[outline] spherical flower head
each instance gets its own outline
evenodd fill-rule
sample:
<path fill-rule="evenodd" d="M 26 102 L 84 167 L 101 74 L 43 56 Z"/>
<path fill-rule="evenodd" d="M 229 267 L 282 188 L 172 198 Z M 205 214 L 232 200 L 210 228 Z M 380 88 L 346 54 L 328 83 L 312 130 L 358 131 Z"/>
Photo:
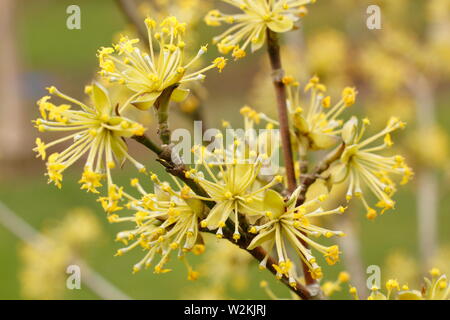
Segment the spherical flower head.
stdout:
<path fill-rule="evenodd" d="M 220 26 L 224 23 L 234 25 L 220 35 L 214 38 L 220 52 L 224 54 L 231 52 L 235 59 L 239 59 L 245 57 L 245 50 L 250 44 L 252 53 L 262 47 L 266 39 L 266 31 L 270 30 L 277 33 L 281 33 L 293 30 L 295 22 L 307 13 L 305 5 L 316 1 L 312 0 L 259 0 L 253 1 L 231 0 L 223 1 L 241 10 L 239 14 L 225 14 L 216 9 L 209 11 L 205 18 L 205 22 L 211 26 Z"/>
<path fill-rule="evenodd" d="M 334 264 L 338 261 L 339 250 L 338 246 L 334 245 L 327 247 L 311 239 L 312 236 L 317 237 L 322 235 L 328 237 L 335 235 L 341 236 L 345 235 L 340 231 L 333 231 L 318 226 L 311 222 L 313 218 L 332 214 L 341 214 L 340 208 L 329 210 L 324 210 L 319 206 L 322 201 L 320 196 L 308 201 L 297 207 L 297 200 L 301 190 L 299 187 L 286 202 L 280 194 L 271 189 L 266 191 L 263 202 L 264 210 L 272 212 L 269 218 L 259 225 L 252 226 L 257 230 L 257 235 L 252 241 L 247 249 L 253 249 L 258 246 L 266 246 L 269 253 L 275 248 L 278 259 L 278 264 L 273 266 L 277 272 L 278 279 L 284 276 L 291 278 L 295 278 L 294 269 L 291 261 L 295 261 L 287 249 L 288 242 L 299 258 L 308 266 L 311 276 L 315 279 L 319 279 L 323 276 L 322 271 L 311 251 L 307 245 L 321 253 L 329 264 Z"/>
<path fill-rule="evenodd" d="M 376 210 L 369 205 L 365 195 L 364 187 L 378 198 L 377 207 L 381 208 L 381 215 L 387 210 L 393 208 L 395 203 L 392 197 L 396 190 L 396 184 L 391 177 L 396 175 L 402 177 L 401 184 L 406 183 L 412 175 L 412 171 L 406 164 L 403 157 L 398 155 L 387 157 L 380 155 L 379 152 L 389 148 L 392 144 L 391 133 L 398 129 L 404 128 L 405 124 L 394 117 L 390 119 L 384 129 L 370 137 L 362 139 L 366 128 L 370 123 L 367 119 L 363 120 L 360 126 L 356 117 L 352 117 L 344 126 L 341 133 L 342 139 L 345 144 L 345 149 L 339 161 L 331 170 L 333 183 L 348 182 L 348 187 L 346 197 L 348 202 L 354 197 L 360 198 L 367 211 L 366 215 L 368 219 L 374 219 L 377 215 Z M 377 145 L 373 145 L 380 140 L 384 140 Z"/>
<path fill-rule="evenodd" d="M 39 138 L 35 139 L 37 146 L 33 150 L 37 152 L 40 157 L 45 160 L 47 149 L 62 143 L 72 142 L 64 151 L 51 153 L 47 162 L 47 174 L 50 182 L 54 182 L 57 187 L 61 188 L 62 172 L 85 155 L 87 156 L 81 180 L 82 188 L 98 194 L 97 188 L 102 186 L 100 181 L 106 176 L 108 180 L 108 185 L 112 183 L 110 169 L 115 167 L 116 162 L 121 163 L 127 159 L 131 161 L 140 170 L 145 167 L 132 158 L 128 153 L 124 138 L 143 134 L 144 130 L 142 125 L 119 114 L 117 108 L 111 103 L 107 90 L 96 82 L 89 89 L 92 104 L 87 105 L 60 92 L 54 87 L 48 88 L 49 92 L 79 107 L 78 109 L 72 109 L 72 105 L 66 104 L 57 106 L 49 101 L 50 97 L 46 96 L 38 101 L 41 117 L 34 121 L 37 128 L 42 132 L 51 131 L 69 133 L 63 137 L 47 144 Z"/>
<path fill-rule="evenodd" d="M 166 88 L 205 79 L 204 72 L 217 67 L 220 72 L 225 66 L 227 61 L 223 58 L 217 58 L 209 65 L 203 68 L 195 69 L 195 65 L 198 61 L 207 51 L 207 46 L 202 46 L 195 57 L 187 62 L 185 56 L 185 42 L 186 24 L 178 21 L 175 16 L 166 17 L 160 24 L 149 18 L 144 19 L 148 34 L 148 43 L 149 53 L 138 48 L 139 39 L 130 39 L 123 35 L 117 44 L 112 47 L 98 49 L 99 64 L 101 69 L 100 74 L 111 82 L 117 82 L 126 86 L 135 93 L 131 99 L 131 104 L 140 109 L 149 109 Z M 178 102 L 185 99 L 189 93 L 188 89 L 176 88 L 172 94 L 171 99 Z"/>

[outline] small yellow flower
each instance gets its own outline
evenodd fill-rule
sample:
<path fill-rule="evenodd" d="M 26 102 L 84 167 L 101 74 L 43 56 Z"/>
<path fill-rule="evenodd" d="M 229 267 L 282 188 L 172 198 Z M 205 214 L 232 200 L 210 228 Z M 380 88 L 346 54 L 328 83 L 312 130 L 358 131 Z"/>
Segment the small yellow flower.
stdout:
<path fill-rule="evenodd" d="M 362 138 L 369 121 L 363 121 L 360 130 L 358 130 L 358 120 L 353 116 L 344 126 L 342 132 L 342 139 L 346 146 L 338 164 L 332 168 L 332 179 L 334 183 L 338 183 L 348 181 L 349 184 L 346 197 L 348 201 L 354 196 L 360 198 L 366 209 L 368 219 L 374 219 L 377 215 L 376 210 L 369 206 L 362 186 L 366 186 L 379 200 L 376 206 L 382 208 L 381 214 L 389 209 L 393 208 L 395 203 L 392 199 L 392 195 L 396 192 L 396 185 L 391 178 L 392 175 L 402 176 L 401 184 L 406 183 L 413 174 L 411 169 L 406 165 L 403 157 L 398 155 L 389 157 L 384 157 L 377 153 L 389 147 L 390 137 L 390 133 L 400 128 L 403 128 L 405 124 L 394 117 L 389 120 L 385 128 L 376 134 L 364 140 Z M 380 145 L 372 146 L 375 142 L 384 137 L 384 141 Z"/>
<path fill-rule="evenodd" d="M 307 245 L 323 254 L 327 262 L 331 265 L 336 263 L 339 258 L 339 250 L 338 246 L 334 245 L 328 247 L 320 244 L 312 240 L 311 236 L 317 237 L 322 235 L 327 237 L 336 235 L 343 236 L 343 232 L 329 230 L 318 226 L 312 223 L 311 219 L 316 217 L 334 214 L 341 214 L 341 207 L 331 210 L 325 210 L 316 207 L 322 202 L 319 197 L 308 201 L 298 207 L 296 204 L 300 191 L 299 187 L 292 195 L 285 204 L 282 196 L 272 189 L 266 191 L 263 202 L 264 210 L 270 210 L 272 215 L 264 224 L 253 226 L 259 234 L 252 241 L 247 249 L 252 249 L 258 246 L 263 245 L 267 247 L 267 252 L 271 253 L 274 248 L 278 258 L 278 265 L 273 266 L 277 271 L 277 277 L 280 278 L 284 276 L 288 277 L 290 282 L 295 282 L 295 273 L 292 261 L 294 261 L 287 248 L 288 242 L 294 251 L 308 267 L 313 278 L 318 279 L 323 276 L 322 271 L 311 251 L 305 246 Z M 261 266 L 265 267 L 268 256 L 261 262 Z"/>
<path fill-rule="evenodd" d="M 222 230 L 229 218 L 234 222 L 235 230 L 232 238 L 236 241 L 240 239 L 239 224 L 239 214 L 244 214 L 250 216 L 260 215 L 262 211 L 262 201 L 265 191 L 282 181 L 281 176 L 269 176 L 267 183 L 259 183 L 258 178 L 263 166 L 263 162 L 272 152 L 270 133 L 264 132 L 267 134 L 249 137 L 250 141 L 236 137 L 233 142 L 226 146 L 210 151 L 202 146 L 194 146 L 193 150 L 196 160 L 196 167 L 187 174 L 204 188 L 210 197 L 196 197 L 205 201 L 212 201 L 216 203 L 205 219 L 201 221 L 202 227 L 217 231 L 217 237 L 222 237 Z M 253 119 L 245 117 L 245 128 L 250 129 L 253 125 Z M 250 107 L 244 107 L 242 113 L 251 112 Z M 251 150 L 250 146 L 259 146 Z"/>
<path fill-rule="evenodd" d="M 178 251 L 178 257 L 183 259 L 189 271 L 188 278 L 194 281 L 198 276 L 198 272 L 192 270 L 184 258 L 185 252 L 192 252 L 197 255 L 205 251 L 198 225 L 198 220 L 204 210 L 204 204 L 199 200 L 194 198 L 193 192 L 186 186 L 182 187 L 177 183 L 181 191 L 175 191 L 165 182 L 161 182 L 156 175 L 152 175 L 152 180 L 155 184 L 154 194 L 146 192 L 137 179 L 133 179 L 132 185 L 139 191 L 142 197 L 136 198 L 124 192 L 123 197 L 129 200 L 128 208 L 136 214 L 113 219 L 115 223 L 124 222 L 134 222 L 136 226 L 134 229 L 118 232 L 116 239 L 126 244 L 130 240 L 134 240 L 127 247 L 117 250 L 121 255 L 139 246 L 146 251 L 145 257 L 133 266 L 133 272 L 141 271 L 142 267 L 148 268 L 159 255 L 159 261 L 154 268 L 154 273 L 165 273 L 171 270 L 163 268 L 172 252 Z"/>
<path fill-rule="evenodd" d="M 288 100 L 288 106 L 292 120 L 293 129 L 298 142 L 305 152 L 309 149 L 313 150 L 328 149 L 335 145 L 339 140 L 339 135 L 341 131 L 342 122 L 339 118 L 345 109 L 354 103 L 356 92 L 354 89 L 347 88 L 343 89 L 342 98 L 332 106 L 330 96 L 325 96 L 326 88 L 323 84 L 321 84 L 318 77 L 314 76 L 307 84 L 304 89 L 305 92 L 310 92 L 310 102 L 308 107 L 305 111 L 301 107 L 299 83 L 295 82 L 287 86 Z M 349 103 L 352 98 L 353 103 Z"/>
<path fill-rule="evenodd" d="M 94 83 L 91 89 L 91 95 L 92 105 L 87 105 L 60 92 L 54 87 L 49 87 L 49 92 L 78 106 L 78 110 L 73 109 L 70 105 L 56 106 L 48 101 L 50 97 L 46 96 L 38 101 L 41 117 L 34 121 L 36 127 L 42 132 L 52 131 L 57 132 L 70 132 L 66 136 L 46 144 L 39 138 L 36 139 L 37 147 L 33 149 L 42 159 L 46 159 L 46 150 L 59 144 L 71 142 L 70 146 L 61 152 L 50 154 L 47 161 L 47 174 L 50 182 L 54 182 L 60 189 L 64 170 L 79 160 L 82 156 L 87 155 L 81 180 L 82 188 L 98 194 L 97 188 L 103 185 L 99 182 L 106 176 L 108 185 L 112 184 L 110 169 L 114 167 L 116 162 L 122 163 L 126 158 L 133 163 L 140 171 L 145 167 L 130 156 L 123 138 L 143 134 L 144 128 L 138 123 L 118 114 L 114 104 L 110 100 L 108 93 L 100 84 Z"/>
<path fill-rule="evenodd" d="M 393 279 L 388 280 L 386 283 L 387 295 L 383 294 L 379 288 L 373 287 L 367 300 L 448 300 L 450 297 L 450 289 L 448 285 L 449 283 L 445 274 L 438 274 L 434 272 L 430 272 L 431 278 L 425 278 L 425 286 L 420 290 L 411 289 L 406 285 L 400 286 L 397 280 Z M 357 299 L 357 295 L 353 296 Z M 356 289 L 353 288 L 355 293 Z"/>
<path fill-rule="evenodd" d="M 46 157 L 46 150 L 47 146 L 45 144 L 40 138 L 36 138 L 36 148 L 33 149 L 33 151 L 37 152 L 37 156 L 35 157 L 41 157 L 44 161 Z"/>
<path fill-rule="evenodd" d="M 340 272 L 338 276 L 338 281 L 341 283 L 345 283 L 349 281 L 350 279 L 350 274 L 348 272 L 344 271 L 342 272 Z"/>
<path fill-rule="evenodd" d="M 337 280 L 333 281 L 326 281 L 322 286 L 321 284 L 321 288 L 325 296 L 328 297 L 338 291 L 341 291 L 341 284 L 346 283 L 350 280 L 350 275 L 346 272 L 344 271 L 339 273 Z"/>
<path fill-rule="evenodd" d="M 222 0 L 242 11 L 236 14 L 224 14 L 217 10 L 212 10 L 205 16 L 205 22 L 211 26 L 219 26 L 223 23 L 234 25 L 218 36 L 214 38 L 220 52 L 224 54 L 231 52 L 235 60 L 246 56 L 245 50 L 250 44 L 252 53 L 262 47 L 266 38 L 266 30 L 268 29 L 274 32 L 281 33 L 289 31 L 294 28 L 294 23 L 307 13 L 305 5 L 316 1 L 312 0 L 256 0 L 252 1 L 242 0 Z"/>
<path fill-rule="evenodd" d="M 102 207 L 106 213 L 110 214 L 117 211 L 121 210 L 122 208 L 123 207 L 119 206 L 119 201 L 122 199 L 123 195 L 123 187 L 119 187 L 115 184 L 111 183 L 108 187 L 108 195 L 103 197 L 99 197 L 97 201 L 101 203 Z M 111 219 L 113 220 L 109 222 L 115 222 L 115 219 Z M 113 215 L 109 215 L 109 217 L 111 216 Z"/>
<path fill-rule="evenodd" d="M 328 149 L 334 146 L 339 141 L 343 122 L 340 118 L 343 112 L 355 102 L 357 91 L 353 88 L 346 87 L 342 92 L 342 97 L 336 103 L 332 104 L 330 96 L 325 96 L 326 90 L 326 86 L 322 84 L 317 76 L 312 77 L 304 87 L 304 93 L 309 92 L 310 96 L 309 100 L 304 102 L 301 98 L 300 84 L 292 77 L 287 76 L 282 79 L 287 89 L 287 104 L 290 120 L 291 130 L 295 143 L 299 146 L 301 154 L 305 154 L 309 150 L 319 150 Z M 258 117 L 274 125 L 278 125 L 278 121 L 270 118 L 267 115 L 260 113 Z M 308 107 L 302 107 L 305 103 Z"/>
<path fill-rule="evenodd" d="M 92 171 L 89 167 L 84 170 L 82 177 L 79 181 L 80 184 L 82 184 L 81 189 L 85 189 L 90 192 L 94 193 L 98 193 L 97 188 L 103 186 L 100 182 L 103 176 L 101 173 L 99 173 Z"/>

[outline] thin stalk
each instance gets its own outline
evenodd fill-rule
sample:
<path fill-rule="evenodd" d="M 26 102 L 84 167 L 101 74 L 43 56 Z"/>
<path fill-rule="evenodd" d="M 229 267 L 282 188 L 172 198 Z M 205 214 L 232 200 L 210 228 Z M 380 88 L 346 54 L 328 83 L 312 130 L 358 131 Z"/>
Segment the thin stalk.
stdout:
<path fill-rule="evenodd" d="M 286 175 L 288 191 L 291 193 L 296 189 L 296 180 L 295 176 L 294 163 L 289 126 L 287 103 L 286 88 L 283 82 L 284 72 L 282 67 L 279 44 L 277 34 L 268 29 L 267 30 L 267 46 L 270 63 L 272 70 L 272 79 L 276 95 L 278 116 L 279 120 L 279 127 L 281 134 L 281 138 Z"/>
<path fill-rule="evenodd" d="M 153 107 L 155 108 L 157 116 L 158 122 L 158 134 L 161 140 L 164 145 L 169 145 L 171 141 L 171 132 L 169 128 L 168 122 L 169 114 L 169 108 L 170 98 L 173 91 L 178 87 L 178 83 L 163 90 L 161 94 L 157 99 Z"/>
<path fill-rule="evenodd" d="M 279 124 L 282 145 L 288 192 L 291 193 L 295 190 L 297 185 L 295 176 L 294 161 L 291 142 L 287 104 L 286 86 L 283 82 L 284 72 L 282 65 L 280 51 L 280 47 L 277 34 L 267 28 L 267 46 L 268 54 L 272 71 L 272 79 L 276 95 Z M 313 279 L 306 264 L 302 260 L 302 265 L 306 286 L 313 288 L 320 296 L 320 289 L 315 279 Z M 301 242 L 307 247 L 307 243 Z"/>

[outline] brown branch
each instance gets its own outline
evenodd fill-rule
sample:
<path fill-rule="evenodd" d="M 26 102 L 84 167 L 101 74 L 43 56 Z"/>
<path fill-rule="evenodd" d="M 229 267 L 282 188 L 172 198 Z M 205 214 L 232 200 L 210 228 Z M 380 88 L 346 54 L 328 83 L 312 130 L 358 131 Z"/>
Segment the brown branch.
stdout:
<path fill-rule="evenodd" d="M 162 151 L 162 149 L 149 139 L 147 136 L 143 135 L 141 136 L 133 136 L 132 138 L 146 147 L 152 151 L 157 155 L 159 155 Z"/>
<path fill-rule="evenodd" d="M 280 51 L 277 34 L 268 29 L 267 30 L 267 45 L 268 53 L 272 70 L 272 79 L 276 94 L 278 115 L 279 119 L 279 125 L 281 133 L 281 138 L 287 182 L 288 190 L 291 194 L 296 188 L 296 180 L 295 176 L 294 163 L 289 126 L 289 123 L 287 105 L 286 88 L 283 82 L 284 73 L 281 62 Z"/>
<path fill-rule="evenodd" d="M 291 141 L 287 105 L 286 87 L 283 82 L 284 72 L 282 68 L 279 43 L 277 34 L 269 29 L 267 29 L 267 47 L 270 63 L 272 70 L 272 79 L 276 94 L 278 115 L 279 119 L 279 126 L 281 133 L 281 138 L 286 175 L 288 188 L 288 192 L 291 193 L 295 190 L 297 185 L 295 175 L 294 162 Z M 312 278 L 308 266 L 301 260 L 304 277 L 306 284 L 312 286 L 317 284 L 316 280 Z M 306 248 L 308 248 L 307 243 L 300 239 L 299 239 Z"/>
<path fill-rule="evenodd" d="M 252 250 L 248 250 L 247 248 L 250 243 L 252 239 L 251 237 L 248 238 L 242 237 L 236 244 L 232 237 L 232 231 L 228 228 L 230 234 L 227 235 L 227 239 L 233 243 L 234 243 L 251 254 L 255 259 L 261 262 L 267 255 L 267 251 L 259 246 Z M 308 288 L 301 284 L 297 280 L 295 288 L 291 286 L 287 277 L 283 277 L 280 281 L 284 284 L 289 287 L 289 289 L 295 293 L 301 298 L 306 300 L 310 300 L 316 298 L 315 296 L 312 296 Z M 267 259 L 266 268 L 274 275 L 278 274 L 274 267 L 277 263 L 273 257 L 269 256 L 268 261 Z M 225 237 L 225 231 L 224 234 Z"/>
<path fill-rule="evenodd" d="M 297 205 L 300 205 L 304 203 L 307 191 L 310 186 L 320 177 L 322 173 L 328 169 L 333 162 L 339 159 L 343 152 L 345 148 L 345 144 L 343 143 L 330 153 L 317 165 L 312 173 L 308 174 L 304 174 L 301 179 L 302 189 L 297 201 Z"/>

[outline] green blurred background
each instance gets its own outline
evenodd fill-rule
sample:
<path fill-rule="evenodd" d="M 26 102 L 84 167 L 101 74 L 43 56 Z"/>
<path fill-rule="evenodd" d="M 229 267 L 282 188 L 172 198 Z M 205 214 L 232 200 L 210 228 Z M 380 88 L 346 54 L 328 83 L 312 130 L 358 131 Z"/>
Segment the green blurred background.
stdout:
<path fill-rule="evenodd" d="M 89 207 L 97 214 L 103 230 L 102 237 L 91 245 L 84 256 L 88 264 L 126 294 L 135 299 L 173 299 L 182 298 L 197 287 L 208 286 L 208 281 L 201 278 L 195 282 L 188 281 L 181 263 L 172 260 L 173 272 L 157 276 L 150 271 L 131 274 L 131 267 L 143 253 L 136 251 L 121 257 L 113 257 L 119 246 L 114 240 L 115 234 L 122 226 L 109 224 L 95 198 L 78 189 L 79 170 L 71 168 L 64 177 L 64 184 L 61 191 L 46 183 L 43 163 L 35 159 L 31 151 L 36 134 L 29 122 L 37 116 L 36 100 L 45 94 L 45 86 L 55 85 L 74 97 L 81 98 L 83 86 L 91 80 L 97 69 L 96 49 L 111 43 L 114 36 L 126 27 L 126 21 L 113 0 L 77 1 L 81 9 L 81 30 L 67 30 L 66 25 L 66 9 L 74 1 L 58 0 L 20 0 L 14 1 L 13 20 L 14 29 L 2 32 L 12 32 L 16 48 L 16 61 L 19 72 L 20 96 L 23 113 L 16 122 L 17 135 L 20 139 L 21 148 L 16 155 L 0 149 L 0 201 L 38 230 L 55 224 L 73 207 Z M 373 221 L 366 220 L 363 214 L 355 216 L 364 268 L 373 264 L 383 265 L 387 256 L 394 250 L 400 250 L 414 259 L 419 259 L 418 247 L 415 185 L 414 181 L 397 192 L 397 209 Z M 205 85 L 209 93 L 205 103 L 205 113 L 209 126 L 219 126 L 222 119 L 230 119 L 235 122 L 239 121 L 238 110 L 243 104 L 250 103 L 249 95 L 260 65 L 266 62 L 262 50 L 236 63 L 230 62 L 222 74 L 211 72 L 208 76 Z M 316 5 L 310 7 L 310 12 L 303 24 L 303 36 L 307 39 L 323 28 L 333 28 L 346 34 L 352 30 L 370 42 L 371 32 L 365 26 L 365 14 L 363 5 L 357 10 L 348 5 L 342 6 L 340 1 L 319 1 Z M 19 278 L 22 261 L 17 254 L 22 242 L 0 224 L 0 299 L 23 299 Z M 266 299 L 266 294 L 259 287 L 259 280 L 269 280 L 274 291 L 281 296 L 288 297 L 288 291 L 275 281 L 268 272 L 258 270 L 257 265 L 251 264 L 249 286 L 243 290 L 235 290 L 230 285 L 228 295 L 233 298 Z M 444 247 L 450 242 L 448 209 L 450 205 L 447 183 L 449 178 L 445 172 L 439 175 L 439 209 L 438 224 L 439 246 Z M 437 96 L 436 109 L 440 125 L 449 133 L 450 115 L 450 92 L 447 81 L 447 89 Z M 422 29 L 424 21 L 422 6 L 425 1 L 411 1 L 420 9 L 408 11 L 411 28 Z M 96 299 L 100 298 L 84 286 L 79 290 L 66 290 L 62 298 L 73 299 Z M 149 168 L 164 175 L 152 156 L 139 146 L 132 144 L 132 148 Z M 202 22 L 198 29 L 202 42 L 208 42 L 218 30 L 208 28 Z M 344 266 L 340 263 L 324 270 L 327 279 L 334 279 Z M 129 167 L 125 166 L 116 181 L 127 185 L 130 177 Z M 180 120 L 174 125 L 189 126 L 189 121 Z M 358 105 L 365 105 L 363 94 L 359 99 Z M 211 57 L 216 54 L 216 49 L 210 46 Z M 201 262 L 202 256 L 194 258 L 194 264 Z M 2 111 L 3 120 L 8 117 L 8 111 Z M 337 297 L 349 297 L 343 291 Z M 9 105 L 1 105 L 2 110 L 7 109 Z M 350 43 L 351 48 L 359 43 Z M 349 28 L 349 19 L 353 19 Z"/>

